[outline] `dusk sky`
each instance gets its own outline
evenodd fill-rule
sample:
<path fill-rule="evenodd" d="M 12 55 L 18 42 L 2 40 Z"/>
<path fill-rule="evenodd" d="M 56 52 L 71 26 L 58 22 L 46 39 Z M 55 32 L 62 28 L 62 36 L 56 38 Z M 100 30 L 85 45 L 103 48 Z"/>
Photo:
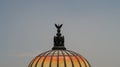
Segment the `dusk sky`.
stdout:
<path fill-rule="evenodd" d="M 55 23 L 59 24 L 63 24 L 62 31 L 62 35 L 64 35 L 65 39 L 65 47 L 69 50 L 75 51 L 83 56 L 88 60 L 92 67 L 119 67 L 120 65 L 120 0 L 0 0 L 0 67 L 27 67 L 29 63 L 33 58 L 41 53 L 51 49 L 53 46 L 53 37 L 56 33 L 56 29 L 54 25 Z"/>

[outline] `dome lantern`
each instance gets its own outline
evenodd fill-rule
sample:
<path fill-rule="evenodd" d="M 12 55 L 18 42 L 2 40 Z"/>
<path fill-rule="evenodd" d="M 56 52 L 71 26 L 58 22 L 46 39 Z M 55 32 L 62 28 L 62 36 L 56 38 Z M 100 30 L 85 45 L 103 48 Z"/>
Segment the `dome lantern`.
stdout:
<path fill-rule="evenodd" d="M 66 49 L 64 45 L 64 36 L 62 36 L 60 32 L 62 30 L 60 30 L 63 24 L 59 25 L 55 24 L 56 29 L 57 27 L 57 33 L 55 37 L 54 35 L 54 45 L 52 49 L 52 50 L 47 51 L 42 53 L 37 56 L 29 63 L 28 67 L 91 67 L 89 63 L 84 57 L 77 53 L 73 51 L 69 50 Z"/>

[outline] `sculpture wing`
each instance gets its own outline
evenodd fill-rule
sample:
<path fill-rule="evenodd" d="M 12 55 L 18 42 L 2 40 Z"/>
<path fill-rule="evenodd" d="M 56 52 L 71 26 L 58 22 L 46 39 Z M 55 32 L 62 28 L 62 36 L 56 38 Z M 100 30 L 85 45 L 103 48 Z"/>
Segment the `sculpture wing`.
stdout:
<path fill-rule="evenodd" d="M 55 24 L 55 27 L 60 29 L 61 28 L 63 24 L 59 25 Z"/>
<path fill-rule="evenodd" d="M 63 24 L 62 24 L 58 27 L 61 28 Z"/>
<path fill-rule="evenodd" d="M 55 27 L 58 28 L 57 24 L 55 24 Z"/>

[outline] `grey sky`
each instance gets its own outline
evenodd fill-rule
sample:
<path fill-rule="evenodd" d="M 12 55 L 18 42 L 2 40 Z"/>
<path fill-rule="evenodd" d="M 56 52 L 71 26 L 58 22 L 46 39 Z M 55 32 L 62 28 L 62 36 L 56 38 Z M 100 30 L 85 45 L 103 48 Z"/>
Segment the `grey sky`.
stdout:
<path fill-rule="evenodd" d="M 65 37 L 65 44 L 66 48 L 74 51 L 81 54 L 82 55 L 89 61 L 92 67 L 119 67 L 120 65 L 120 1 L 118 0 L 65 0 L 17 0 L 1 0 L 0 3 L 0 67 L 27 67 L 29 63 L 34 57 L 43 52 L 47 50 L 50 50 L 53 46 L 53 36 L 54 36 L 56 32 L 56 28 L 54 26 L 55 23 L 61 24 L 62 22 L 63 26 L 62 29 L 62 33 Z"/>

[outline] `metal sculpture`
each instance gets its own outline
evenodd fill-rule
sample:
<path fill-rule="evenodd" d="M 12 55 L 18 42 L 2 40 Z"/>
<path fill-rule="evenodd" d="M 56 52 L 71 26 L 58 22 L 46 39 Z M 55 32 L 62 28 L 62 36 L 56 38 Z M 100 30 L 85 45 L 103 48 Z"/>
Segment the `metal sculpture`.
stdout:
<path fill-rule="evenodd" d="M 54 47 L 51 49 L 56 50 L 57 49 L 61 49 L 65 50 L 66 48 L 64 46 L 64 36 L 61 36 L 61 30 L 60 30 L 63 24 L 58 25 L 60 24 L 57 25 L 56 23 L 55 26 L 57 28 L 57 32 L 55 37 L 54 35 Z"/>

